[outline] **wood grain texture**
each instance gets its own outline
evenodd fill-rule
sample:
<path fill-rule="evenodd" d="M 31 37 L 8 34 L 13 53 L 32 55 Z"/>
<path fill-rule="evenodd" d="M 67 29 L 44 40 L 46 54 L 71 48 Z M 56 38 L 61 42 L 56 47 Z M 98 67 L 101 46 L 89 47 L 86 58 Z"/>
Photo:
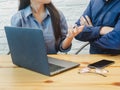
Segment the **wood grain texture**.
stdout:
<path fill-rule="evenodd" d="M 0 90 L 120 90 L 120 55 L 113 56 L 109 55 L 95 55 L 84 54 L 80 55 L 48 55 L 51 57 L 67 60 L 80 63 L 80 66 L 78 67 L 67 71 L 51 77 L 46 76 L 39 73 L 34 72 L 29 70 L 18 67 L 13 64 L 12 65 L 11 57 L 7 55 L 1 55 L 0 58 Z M 85 67 L 90 63 L 100 60 L 101 59 L 107 59 L 114 60 L 115 62 L 115 64 L 111 64 L 113 65 L 107 67 L 106 69 L 109 70 L 109 73 L 107 73 L 107 77 L 104 77 L 96 74 L 90 73 L 80 74 L 78 73 L 79 69 L 81 69 Z"/>

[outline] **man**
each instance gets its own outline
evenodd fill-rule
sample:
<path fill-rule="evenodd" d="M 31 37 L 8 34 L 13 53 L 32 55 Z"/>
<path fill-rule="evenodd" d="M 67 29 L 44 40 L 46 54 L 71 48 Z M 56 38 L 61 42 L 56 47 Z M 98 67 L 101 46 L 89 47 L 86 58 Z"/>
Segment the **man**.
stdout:
<path fill-rule="evenodd" d="M 77 40 L 84 41 L 89 41 L 90 43 L 90 53 L 93 54 L 120 54 L 120 0 L 91 0 L 89 4 L 82 17 L 76 22 L 77 26 L 79 26 L 79 31 L 74 35 Z"/>

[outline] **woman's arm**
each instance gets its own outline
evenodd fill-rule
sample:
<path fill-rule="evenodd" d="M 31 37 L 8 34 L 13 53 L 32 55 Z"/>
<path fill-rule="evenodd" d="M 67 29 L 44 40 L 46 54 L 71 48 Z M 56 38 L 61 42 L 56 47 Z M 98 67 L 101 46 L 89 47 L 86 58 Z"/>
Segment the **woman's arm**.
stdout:
<path fill-rule="evenodd" d="M 63 49 L 67 49 L 71 44 L 74 37 L 81 32 L 84 27 L 85 26 L 80 26 L 79 28 L 77 27 L 73 28 L 72 30 L 72 28 L 68 30 L 68 33 L 66 37 L 62 43 L 62 47 Z"/>

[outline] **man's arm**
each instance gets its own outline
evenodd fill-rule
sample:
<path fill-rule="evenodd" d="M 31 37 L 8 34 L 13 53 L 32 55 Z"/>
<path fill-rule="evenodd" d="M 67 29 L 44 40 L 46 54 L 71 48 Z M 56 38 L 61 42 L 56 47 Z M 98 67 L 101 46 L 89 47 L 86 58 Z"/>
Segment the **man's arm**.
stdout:
<path fill-rule="evenodd" d="M 83 14 L 83 16 L 81 17 L 80 19 L 78 19 L 78 21 L 75 24 L 78 26 L 84 25 L 84 28 L 83 29 L 82 32 L 79 33 L 77 36 L 75 37 L 77 40 L 80 40 L 80 41 L 91 41 L 94 40 L 100 37 L 100 29 L 101 29 L 101 26 L 96 26 L 95 28 L 93 25 L 87 25 L 87 23 L 86 22 L 84 22 L 84 19 L 81 18 L 84 17 L 85 18 L 86 17 L 86 14 L 90 19 L 91 20 L 91 13 L 92 11 L 91 11 L 91 8 L 94 2 L 94 0 L 90 0 L 90 2 Z M 92 23 L 92 20 L 91 23 Z M 81 19 L 82 19 L 82 20 Z M 85 19 L 86 20 L 86 19 Z M 88 21 L 89 21 L 89 20 Z M 83 22 L 82 21 L 83 21 Z"/>
<path fill-rule="evenodd" d="M 87 15 L 91 20 L 91 7 L 93 3 L 94 0 L 90 0 L 90 1 L 87 7 L 82 16 L 83 16 Z M 78 26 L 81 26 L 80 19 L 78 19 L 75 24 Z"/>
<path fill-rule="evenodd" d="M 104 35 L 100 38 L 97 40 L 93 42 L 96 43 L 99 47 L 109 49 L 113 49 L 120 50 L 120 18 L 119 16 L 119 20 L 112 31 Z"/>
<path fill-rule="evenodd" d="M 94 27 L 91 20 L 86 14 L 85 17 L 83 16 L 80 18 L 80 23 L 81 25 L 85 25 L 86 27 L 90 27 L 91 25 L 92 29 L 96 29 Z M 99 33 L 99 35 L 104 35 L 112 31 L 114 28 L 113 27 L 105 26 L 103 27 L 101 26 L 101 27 L 98 33 Z M 91 32 L 86 32 L 88 30 L 86 28 L 85 35 L 86 33 L 89 34 L 89 36 L 85 37 L 84 38 L 82 37 L 81 33 L 83 32 L 84 29 L 83 30 L 81 30 L 82 32 L 81 33 L 79 33 L 79 35 L 75 37 L 81 38 L 80 37 L 83 38 L 83 41 L 86 39 L 86 40 L 89 39 L 90 40 L 90 39 L 92 40 L 92 39 L 96 37 L 93 36 L 93 38 L 92 38 L 92 35 L 93 35 L 92 33 L 94 33 L 94 31 L 91 30 Z M 79 26 L 80 27 L 80 26 Z M 81 35 L 81 36 L 80 35 Z M 78 36 L 79 36 L 79 37 Z M 80 40 L 80 39 L 79 40 Z"/>

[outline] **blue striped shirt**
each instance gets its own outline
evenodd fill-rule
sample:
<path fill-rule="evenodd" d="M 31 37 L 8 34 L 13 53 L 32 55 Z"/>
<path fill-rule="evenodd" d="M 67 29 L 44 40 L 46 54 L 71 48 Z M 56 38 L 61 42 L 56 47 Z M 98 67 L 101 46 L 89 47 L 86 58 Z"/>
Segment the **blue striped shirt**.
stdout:
<path fill-rule="evenodd" d="M 58 50 L 56 49 L 55 44 L 55 39 L 53 29 L 51 20 L 51 16 L 48 10 L 46 8 L 46 13 L 44 18 L 42 22 L 40 23 L 36 20 L 32 13 L 31 7 L 29 5 L 28 7 L 24 9 L 19 11 L 13 16 L 12 17 L 11 21 L 11 25 L 17 27 L 21 27 L 34 28 L 42 30 L 43 32 L 44 37 L 47 50 L 47 53 L 50 54 L 55 54 L 59 51 L 65 52 L 69 51 L 71 47 L 67 48 L 69 49 L 64 50 L 61 48 L 62 42 L 60 39 L 59 43 Z M 62 37 L 61 39 L 65 38 L 67 33 L 68 27 L 64 16 L 62 12 L 59 11 L 60 16 L 60 20 L 61 26 Z"/>

